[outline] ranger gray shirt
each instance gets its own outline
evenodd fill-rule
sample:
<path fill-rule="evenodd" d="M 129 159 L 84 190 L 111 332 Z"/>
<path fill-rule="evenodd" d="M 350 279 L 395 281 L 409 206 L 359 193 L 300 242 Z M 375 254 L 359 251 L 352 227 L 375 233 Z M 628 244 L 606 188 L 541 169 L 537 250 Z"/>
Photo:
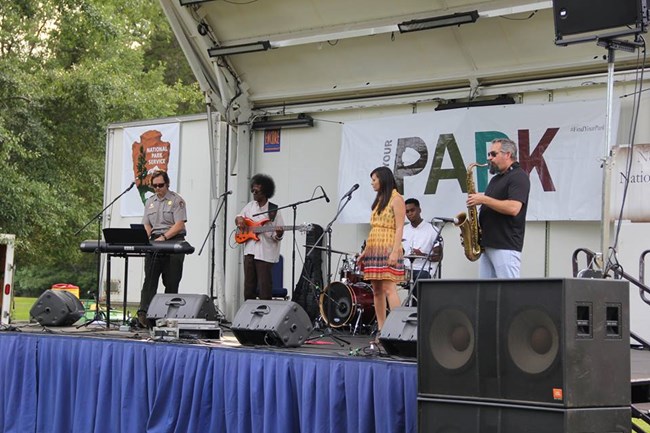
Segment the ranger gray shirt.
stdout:
<path fill-rule="evenodd" d="M 187 221 L 186 206 L 185 202 L 180 195 L 172 191 L 168 191 L 162 199 L 155 194 L 150 197 L 146 200 L 142 223 L 152 227 L 152 234 L 162 234 L 171 227 L 178 221 Z M 185 235 L 186 231 L 182 231 L 177 235 Z"/>

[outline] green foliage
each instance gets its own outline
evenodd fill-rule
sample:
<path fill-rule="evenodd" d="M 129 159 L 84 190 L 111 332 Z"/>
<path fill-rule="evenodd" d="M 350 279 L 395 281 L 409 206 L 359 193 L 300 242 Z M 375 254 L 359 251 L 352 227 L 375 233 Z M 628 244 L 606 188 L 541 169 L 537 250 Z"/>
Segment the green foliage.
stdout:
<path fill-rule="evenodd" d="M 80 288 L 80 297 L 92 298 L 93 293 L 96 291 L 96 269 L 93 260 L 93 255 L 87 255 L 91 257 L 83 257 L 79 263 L 64 265 L 40 266 L 30 266 L 24 269 L 20 268 L 16 270 L 15 296 L 23 296 L 38 297 L 46 290 L 51 288 L 52 285 L 60 283 L 67 283 L 75 285 Z"/>
<path fill-rule="evenodd" d="M 18 267 L 16 285 L 25 291 L 49 288 L 48 274 L 56 278 L 52 283 L 67 281 L 94 287 L 97 283 L 79 282 L 89 275 L 94 279 L 94 263 L 78 251 L 79 240 L 95 237 L 96 225 L 92 224 L 83 234 L 74 233 L 102 209 L 106 130 L 109 123 L 202 112 L 202 97 L 188 67 L 177 45 L 157 0 L 19 0 L 4 3 L 0 11 L 0 232 L 17 234 L 16 259 Z"/>

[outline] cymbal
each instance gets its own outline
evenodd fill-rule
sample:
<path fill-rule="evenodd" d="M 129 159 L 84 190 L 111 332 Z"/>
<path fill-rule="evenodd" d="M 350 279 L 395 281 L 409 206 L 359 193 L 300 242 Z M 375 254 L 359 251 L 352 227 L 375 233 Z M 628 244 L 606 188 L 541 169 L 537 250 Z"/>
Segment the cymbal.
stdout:
<path fill-rule="evenodd" d="M 309 248 L 313 248 L 319 250 L 327 251 L 327 247 L 320 246 L 316 245 L 304 245 L 304 247 Z M 344 255 L 349 255 L 353 256 L 357 253 L 353 253 L 331 249 L 331 252 L 334 253 Z"/>
<path fill-rule="evenodd" d="M 426 255 L 408 254 L 410 255 L 404 255 L 403 258 L 406 259 L 428 259 L 428 256 Z"/>

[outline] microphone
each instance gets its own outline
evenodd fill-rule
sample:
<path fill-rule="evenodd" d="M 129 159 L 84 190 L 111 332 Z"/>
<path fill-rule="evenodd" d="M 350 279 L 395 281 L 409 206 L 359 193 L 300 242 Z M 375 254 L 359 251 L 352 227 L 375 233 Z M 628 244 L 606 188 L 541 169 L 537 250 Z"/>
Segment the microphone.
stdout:
<path fill-rule="evenodd" d="M 219 197 L 221 197 L 232 194 L 233 191 L 231 190 L 229 190 L 225 192 L 220 195 Z"/>
<path fill-rule="evenodd" d="M 135 185 L 136 184 L 136 180 L 135 180 L 133 181 L 132 181 L 130 185 L 126 190 L 126 191 L 130 191 Z"/>
<path fill-rule="evenodd" d="M 432 219 L 445 222 L 452 223 L 458 226 L 459 222 L 458 218 L 442 217 L 435 217 Z"/>
<path fill-rule="evenodd" d="M 343 198 L 346 197 L 346 196 L 351 198 L 352 193 L 358 189 L 359 188 L 359 184 L 357 183 L 352 186 L 350 190 L 343 195 Z"/>
<path fill-rule="evenodd" d="M 330 201 L 330 200 L 327 195 L 325 191 L 322 186 L 319 185 L 320 188 L 324 196 L 326 202 L 329 203 Z"/>

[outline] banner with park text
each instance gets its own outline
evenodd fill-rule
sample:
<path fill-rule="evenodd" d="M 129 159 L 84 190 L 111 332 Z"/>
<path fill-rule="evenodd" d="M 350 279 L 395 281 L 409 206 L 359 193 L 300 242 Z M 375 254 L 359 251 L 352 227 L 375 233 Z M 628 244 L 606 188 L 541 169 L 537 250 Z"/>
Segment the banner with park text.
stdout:
<path fill-rule="evenodd" d="M 528 221 L 599 220 L 602 206 L 602 161 L 606 152 L 606 104 L 603 100 L 544 104 L 522 104 L 441 111 L 347 122 L 343 127 L 339 171 L 339 198 L 355 184 L 361 185 L 338 220 L 345 223 L 368 223 L 375 194 L 371 187 L 369 175 L 374 168 L 384 165 L 393 170 L 401 193 L 407 198 L 413 197 L 420 201 L 424 218 L 428 220 L 435 216 L 452 217 L 466 209 L 466 167 L 472 162 L 485 163 L 491 140 L 501 137 L 508 137 L 518 144 L 518 159 L 532 180 L 527 217 Z M 486 167 L 477 167 L 474 172 L 477 191 L 483 193 L 490 177 Z M 616 104 L 612 118 L 614 144 L 617 129 L 619 108 Z"/>

